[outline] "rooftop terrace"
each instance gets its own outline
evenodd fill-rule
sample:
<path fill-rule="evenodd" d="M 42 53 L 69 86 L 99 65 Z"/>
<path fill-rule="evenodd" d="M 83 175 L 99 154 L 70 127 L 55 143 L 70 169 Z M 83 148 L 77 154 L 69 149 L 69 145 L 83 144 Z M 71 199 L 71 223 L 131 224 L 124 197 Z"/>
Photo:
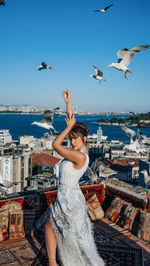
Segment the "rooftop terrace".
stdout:
<path fill-rule="evenodd" d="M 138 227 L 141 222 L 140 215 L 145 214 L 150 220 L 149 205 L 149 198 L 148 194 L 143 195 L 139 192 L 132 191 L 133 187 L 117 180 L 110 180 L 104 184 L 91 185 L 82 187 L 82 191 L 87 199 L 96 194 L 105 212 L 105 217 L 93 222 L 94 228 L 94 235 L 98 251 L 105 261 L 106 265 L 123 265 L 146 266 L 150 265 L 150 235 L 149 224 L 148 222 L 146 230 L 144 222 L 142 228 Z M 1 232 L 0 251 L 0 265 L 6 266 L 15 265 L 47 265 L 47 258 L 44 239 L 44 224 L 48 216 L 50 209 L 48 206 L 50 206 L 55 202 L 57 194 L 56 188 L 53 188 L 44 190 L 34 191 L 25 193 L 11 194 L 9 197 L 0 199 L 0 224 L 2 228 Z M 129 207 L 132 215 L 128 216 L 125 210 Z M 119 206 L 114 204 L 114 199 L 119 202 Z M 114 211 L 118 210 L 118 215 L 114 217 Z M 121 210 L 125 205 L 124 212 Z M 129 222 L 133 216 L 132 223 Z M 139 233 L 143 231 L 143 235 Z"/>

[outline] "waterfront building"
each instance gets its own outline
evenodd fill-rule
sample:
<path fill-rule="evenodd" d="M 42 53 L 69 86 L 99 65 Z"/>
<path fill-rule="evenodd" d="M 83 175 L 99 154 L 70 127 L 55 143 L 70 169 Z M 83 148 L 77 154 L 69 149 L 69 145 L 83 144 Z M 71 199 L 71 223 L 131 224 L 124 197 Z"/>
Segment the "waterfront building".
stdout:
<path fill-rule="evenodd" d="M 89 153 L 90 164 L 97 158 L 101 157 L 104 158 L 105 156 L 105 145 L 107 138 L 107 136 L 103 136 L 102 130 L 101 127 L 98 127 L 97 134 L 88 135 L 87 138 L 87 145 Z"/>
<path fill-rule="evenodd" d="M 0 145 L 4 145 L 8 143 L 11 143 L 12 141 L 12 136 L 10 134 L 9 130 L 1 129 L 0 130 Z"/>
<path fill-rule="evenodd" d="M 107 140 L 107 136 L 103 136 L 102 130 L 100 126 L 99 126 L 96 134 L 88 135 L 87 138 L 87 144 L 89 148 L 93 147 L 97 147 L 102 143 L 106 142 Z"/>

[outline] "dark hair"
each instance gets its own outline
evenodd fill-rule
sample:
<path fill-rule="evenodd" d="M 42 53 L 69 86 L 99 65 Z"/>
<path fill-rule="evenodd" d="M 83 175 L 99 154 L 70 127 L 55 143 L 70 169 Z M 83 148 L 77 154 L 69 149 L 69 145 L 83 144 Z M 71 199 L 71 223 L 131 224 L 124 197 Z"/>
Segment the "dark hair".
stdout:
<path fill-rule="evenodd" d="M 89 133 L 89 130 L 87 126 L 85 124 L 78 122 L 77 121 L 71 130 L 70 130 L 69 134 L 70 138 L 72 136 L 80 136 L 82 139 L 83 140 L 86 135 L 86 138 Z"/>

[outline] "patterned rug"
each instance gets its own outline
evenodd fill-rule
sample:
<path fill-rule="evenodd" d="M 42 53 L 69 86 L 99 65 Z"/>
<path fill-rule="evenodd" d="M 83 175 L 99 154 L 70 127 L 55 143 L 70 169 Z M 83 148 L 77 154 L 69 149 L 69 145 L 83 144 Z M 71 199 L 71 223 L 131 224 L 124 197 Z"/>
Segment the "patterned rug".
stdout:
<path fill-rule="evenodd" d="M 141 250 L 132 249 L 128 248 L 129 249 L 121 248 L 119 246 L 119 248 L 104 246 L 97 245 L 100 256 L 101 256 L 106 264 L 106 265 L 117 266 L 117 265 L 122 266 L 142 266 L 143 264 L 142 258 L 142 254 Z"/>
<path fill-rule="evenodd" d="M 128 234 L 127 230 L 118 231 L 104 223 L 94 223 L 94 236 L 98 251 L 100 255 L 103 259 L 106 266 L 150 266 L 150 253 L 148 252 L 145 253 L 143 249 L 137 248 L 136 243 L 128 238 Z M 9 266 L 13 265 L 18 266 L 18 265 L 35 266 L 46 266 L 48 262 L 47 257 L 46 251 L 44 243 L 44 236 L 41 231 L 39 240 L 37 237 L 33 236 L 29 239 L 23 239 L 19 241 L 13 241 L 9 242 L 5 241 L 0 245 L 0 265 L 5 266 Z M 60 262 L 58 266 L 61 266 Z"/>

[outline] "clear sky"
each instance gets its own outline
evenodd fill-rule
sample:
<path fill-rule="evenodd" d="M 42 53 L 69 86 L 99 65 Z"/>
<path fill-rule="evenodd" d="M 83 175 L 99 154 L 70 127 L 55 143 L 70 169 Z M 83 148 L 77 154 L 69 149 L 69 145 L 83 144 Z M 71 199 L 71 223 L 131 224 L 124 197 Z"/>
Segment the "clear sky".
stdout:
<path fill-rule="evenodd" d="M 61 1 L 39 0 L 6 0 L 6 7 L 0 6 L 0 89 L 1 93 L 0 104 L 24 104 L 49 107 L 64 106 L 63 99 L 61 95 L 62 90 L 67 86 L 71 88 L 73 105 L 80 110 L 126 111 L 129 109 L 134 111 L 143 112 L 150 111 L 150 48 L 137 54 L 133 59 L 129 67 L 135 74 L 128 74 L 129 80 L 124 79 L 124 73 L 112 68 L 106 67 L 113 62 L 117 62 L 117 57 L 116 52 L 121 49 L 128 48 L 144 44 L 150 44 L 150 0 L 81 0 L 72 1 L 68 0 Z M 93 64 L 102 70 L 106 81 L 99 85 L 98 81 L 88 77 L 94 73 Z M 38 67 L 43 60 L 53 67 L 53 71 L 47 70 L 37 71 Z M 113 5 L 106 14 L 102 13 L 94 13 L 93 10 L 103 8 L 112 3 Z"/>

